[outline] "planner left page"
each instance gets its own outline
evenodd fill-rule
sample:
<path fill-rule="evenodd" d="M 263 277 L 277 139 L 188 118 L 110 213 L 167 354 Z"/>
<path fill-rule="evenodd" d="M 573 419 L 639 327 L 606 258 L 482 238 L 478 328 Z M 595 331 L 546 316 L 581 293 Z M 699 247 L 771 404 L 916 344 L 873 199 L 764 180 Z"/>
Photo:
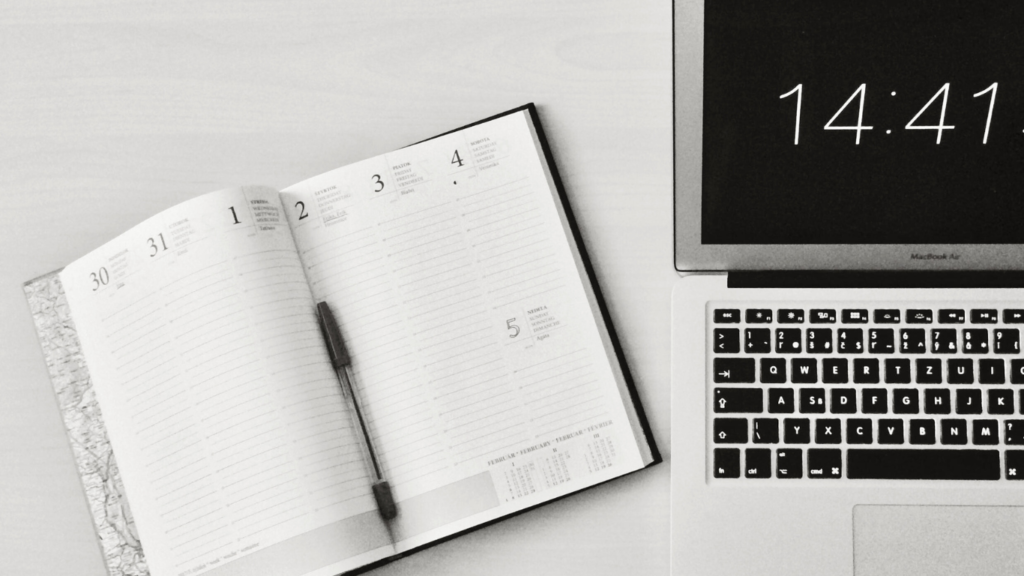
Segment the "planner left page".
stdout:
<path fill-rule="evenodd" d="M 251 187 L 220 191 L 196 198 L 153 217 L 65 268 L 60 276 L 146 556 L 153 576 L 263 574 L 329 576 L 394 554 L 387 530 L 377 515 L 358 444 L 318 329 L 312 297 L 275 190 Z"/>

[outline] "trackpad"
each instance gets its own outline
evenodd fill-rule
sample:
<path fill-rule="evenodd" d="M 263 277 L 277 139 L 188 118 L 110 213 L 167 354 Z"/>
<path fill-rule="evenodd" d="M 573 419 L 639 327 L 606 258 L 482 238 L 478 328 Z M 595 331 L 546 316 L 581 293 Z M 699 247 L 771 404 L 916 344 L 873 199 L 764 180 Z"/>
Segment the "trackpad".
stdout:
<path fill-rule="evenodd" d="M 854 507 L 854 564 L 856 576 L 903 575 L 969 575 L 1024 575 L 1024 507 L 1012 506 L 905 506 L 859 505 Z"/>

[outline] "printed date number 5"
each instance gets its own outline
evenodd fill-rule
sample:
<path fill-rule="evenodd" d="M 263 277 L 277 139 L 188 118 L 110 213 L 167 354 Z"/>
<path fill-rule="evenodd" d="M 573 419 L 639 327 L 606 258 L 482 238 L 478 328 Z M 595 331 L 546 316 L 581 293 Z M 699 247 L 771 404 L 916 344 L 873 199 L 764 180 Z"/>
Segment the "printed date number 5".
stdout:
<path fill-rule="evenodd" d="M 511 333 L 508 338 L 516 338 L 520 333 L 520 329 L 518 325 L 514 324 L 517 318 L 513 317 L 508 319 L 506 323 L 507 328 Z"/>

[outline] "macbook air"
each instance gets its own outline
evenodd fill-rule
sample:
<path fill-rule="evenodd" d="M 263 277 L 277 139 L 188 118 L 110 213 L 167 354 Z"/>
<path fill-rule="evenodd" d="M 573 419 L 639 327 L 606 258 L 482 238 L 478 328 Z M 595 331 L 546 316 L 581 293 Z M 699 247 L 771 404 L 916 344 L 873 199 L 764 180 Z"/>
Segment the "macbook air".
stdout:
<path fill-rule="evenodd" d="M 1024 317 L 1024 30 L 1024 6 L 1004 1 L 678 0 L 674 5 L 675 265 L 681 277 L 672 295 L 672 574 L 737 575 L 1024 574 L 1024 355 L 1020 351 Z"/>

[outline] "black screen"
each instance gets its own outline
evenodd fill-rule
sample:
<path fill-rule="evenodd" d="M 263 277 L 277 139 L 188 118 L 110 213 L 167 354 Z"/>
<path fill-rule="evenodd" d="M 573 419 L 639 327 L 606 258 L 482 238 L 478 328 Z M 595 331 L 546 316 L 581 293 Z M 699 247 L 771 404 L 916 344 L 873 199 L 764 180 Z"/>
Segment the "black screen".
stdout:
<path fill-rule="evenodd" d="M 702 242 L 706 244 L 875 244 L 1024 243 L 1024 5 L 1008 1 L 706 0 L 704 48 Z"/>

